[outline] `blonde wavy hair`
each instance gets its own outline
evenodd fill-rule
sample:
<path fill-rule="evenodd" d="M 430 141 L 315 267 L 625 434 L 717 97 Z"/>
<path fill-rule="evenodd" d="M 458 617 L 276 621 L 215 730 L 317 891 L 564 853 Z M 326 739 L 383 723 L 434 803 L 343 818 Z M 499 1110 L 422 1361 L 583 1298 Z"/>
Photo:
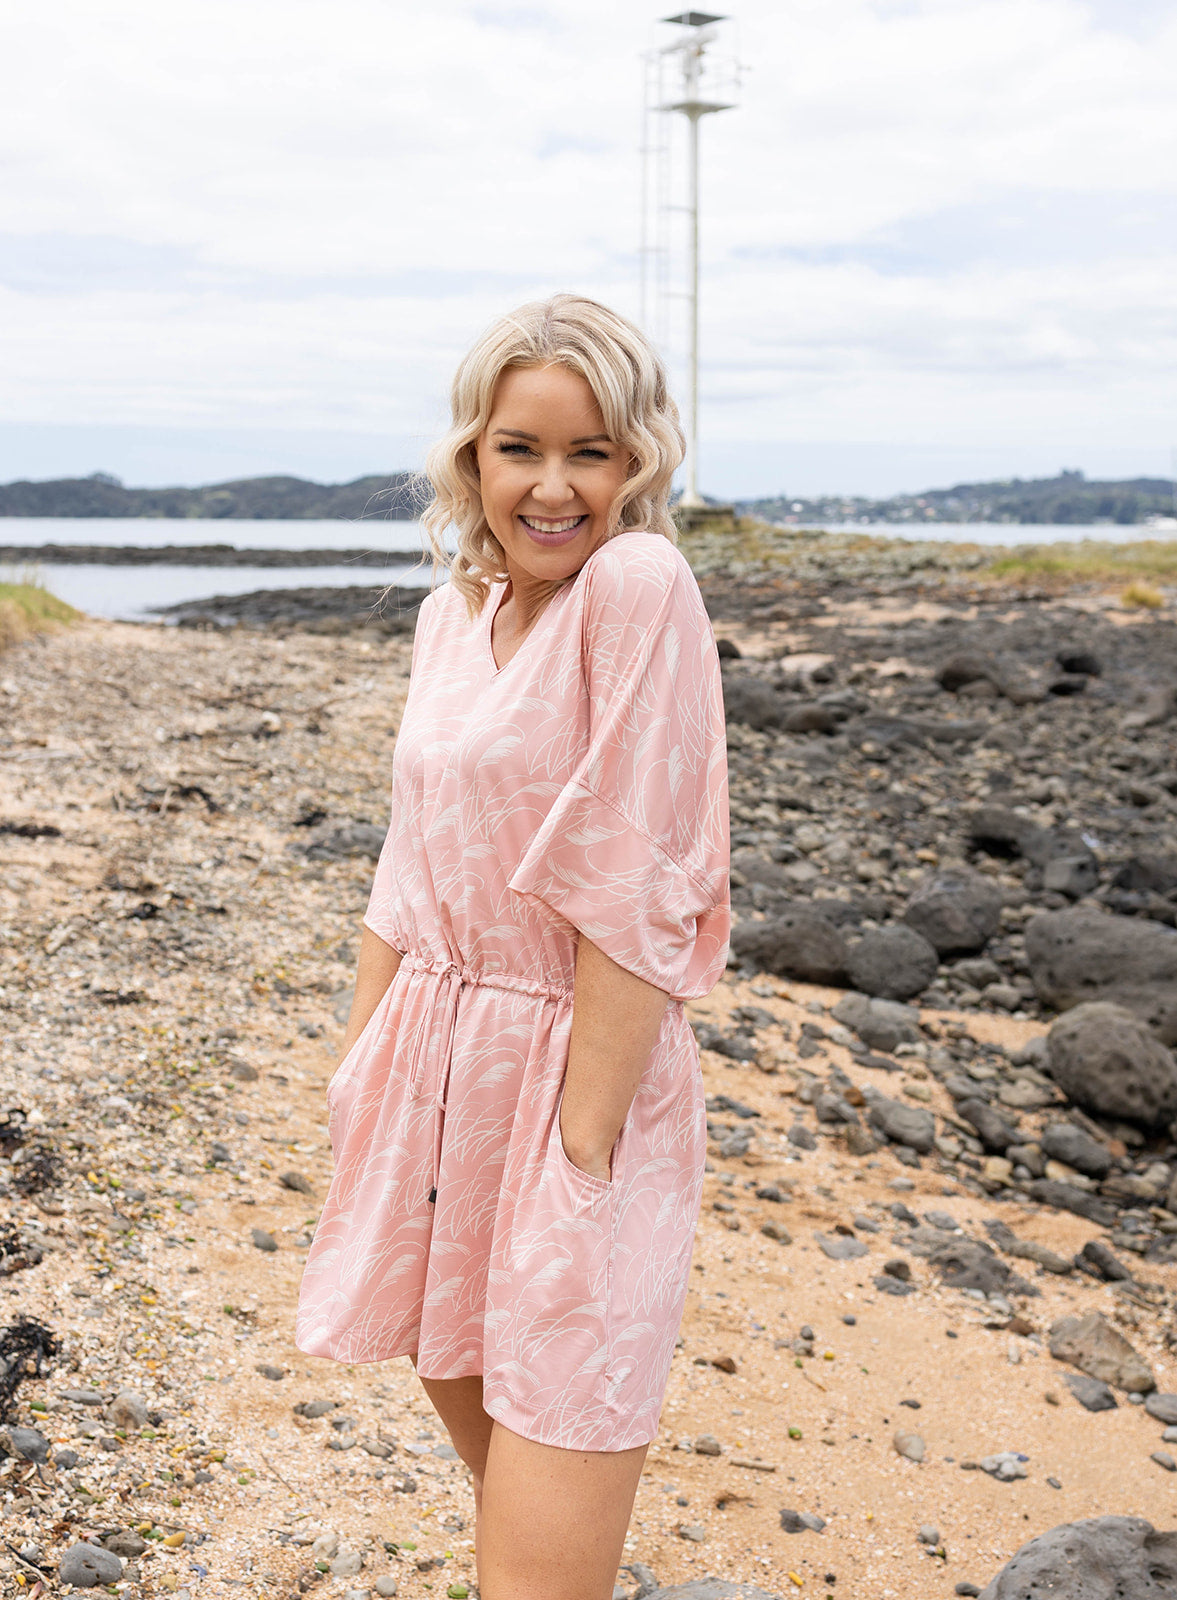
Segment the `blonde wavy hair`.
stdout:
<path fill-rule="evenodd" d="M 437 566 L 447 568 L 472 617 L 481 611 L 493 583 L 506 579 L 504 551 L 485 518 L 476 463 L 476 443 L 489 423 L 497 382 L 505 370 L 559 364 L 584 378 L 595 396 L 610 436 L 630 458 L 630 471 L 608 510 L 609 537 L 637 527 L 677 540 L 668 505 L 672 476 L 683 457 L 685 442 L 663 362 L 644 334 L 631 322 L 593 299 L 562 293 L 547 300 L 528 303 L 498 320 L 485 332 L 460 363 L 451 388 L 452 426 L 429 452 L 424 472 L 434 496 L 421 515 Z M 457 530 L 457 554 L 449 554 L 442 540 L 451 523 Z"/>

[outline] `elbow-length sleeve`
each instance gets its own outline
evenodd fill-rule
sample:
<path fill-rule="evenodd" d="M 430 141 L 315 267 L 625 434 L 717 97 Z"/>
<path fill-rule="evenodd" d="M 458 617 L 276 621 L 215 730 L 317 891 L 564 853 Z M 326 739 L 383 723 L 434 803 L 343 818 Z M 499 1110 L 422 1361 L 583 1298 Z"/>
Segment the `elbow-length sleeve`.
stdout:
<path fill-rule="evenodd" d="M 635 533 L 619 536 L 590 557 L 583 612 L 582 659 L 589 714 L 588 748 L 508 880 L 511 890 L 543 903 L 582 932 L 618 964 L 679 1000 L 706 995 L 724 969 L 730 925 L 726 739 L 719 666 L 712 630 L 693 575 L 683 556 L 662 536 Z"/>

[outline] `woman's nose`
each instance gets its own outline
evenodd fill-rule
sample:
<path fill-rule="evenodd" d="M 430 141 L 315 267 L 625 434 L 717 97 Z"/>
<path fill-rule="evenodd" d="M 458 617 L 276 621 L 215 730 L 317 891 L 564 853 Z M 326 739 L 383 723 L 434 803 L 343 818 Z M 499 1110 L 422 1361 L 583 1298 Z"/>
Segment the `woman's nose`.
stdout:
<path fill-rule="evenodd" d="M 571 498 L 572 492 L 564 462 L 560 461 L 544 462 L 541 474 L 532 491 L 534 498 L 546 506 L 558 508 Z"/>

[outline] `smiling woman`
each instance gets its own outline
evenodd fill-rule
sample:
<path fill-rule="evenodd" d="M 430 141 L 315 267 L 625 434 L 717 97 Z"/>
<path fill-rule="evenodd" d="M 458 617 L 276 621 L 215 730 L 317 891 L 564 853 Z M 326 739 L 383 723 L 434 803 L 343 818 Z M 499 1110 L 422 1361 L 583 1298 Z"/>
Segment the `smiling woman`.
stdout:
<path fill-rule="evenodd" d="M 327 1099 L 336 1170 L 306 1264 L 296 1337 L 299 1349 L 351 1363 L 408 1355 L 474 1480 L 482 1600 L 610 1600 L 644 1453 L 655 1434 L 685 1295 L 707 1138 L 698 1052 L 682 1003 L 708 992 L 724 968 L 729 930 L 726 743 L 717 649 L 693 574 L 674 544 L 666 500 L 682 440 L 659 360 L 638 330 L 597 303 L 565 295 L 504 317 L 466 357 L 454 386 L 454 427 L 429 461 L 436 497 L 425 518 L 436 544 L 452 521 L 460 538 L 452 579 L 421 606 L 407 703 L 394 754 L 392 819 L 366 915 L 352 1016 Z"/>

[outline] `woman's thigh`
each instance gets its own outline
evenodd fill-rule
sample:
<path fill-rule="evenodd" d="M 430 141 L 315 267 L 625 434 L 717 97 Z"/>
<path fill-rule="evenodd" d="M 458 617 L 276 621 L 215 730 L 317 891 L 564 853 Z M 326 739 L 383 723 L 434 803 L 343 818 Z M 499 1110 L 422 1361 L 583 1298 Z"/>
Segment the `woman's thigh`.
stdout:
<path fill-rule="evenodd" d="M 481 1600 L 611 1600 L 632 1506 L 648 1447 L 618 1452 L 580 1452 L 534 1443 L 496 1424 L 490 1443 L 482 1499 L 481 1558 Z"/>
<path fill-rule="evenodd" d="M 482 1406 L 482 1378 L 477 1376 L 444 1380 L 426 1379 L 417 1374 L 430 1401 L 449 1433 L 455 1449 L 480 1483 L 485 1473 L 488 1450 L 494 1425 Z"/>

